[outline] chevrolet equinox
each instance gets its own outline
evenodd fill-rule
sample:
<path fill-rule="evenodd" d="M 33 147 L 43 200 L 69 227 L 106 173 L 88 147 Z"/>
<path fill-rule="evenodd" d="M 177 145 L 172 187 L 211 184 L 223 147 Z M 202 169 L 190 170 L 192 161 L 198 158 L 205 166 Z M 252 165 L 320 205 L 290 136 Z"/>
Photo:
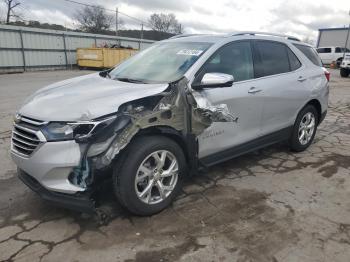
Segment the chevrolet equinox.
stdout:
<path fill-rule="evenodd" d="M 318 126 L 326 115 L 329 90 L 329 73 L 324 69 L 315 49 L 291 36 L 254 32 L 238 32 L 226 35 L 181 35 L 155 43 L 150 47 L 111 69 L 58 82 L 39 90 L 27 99 L 15 115 L 11 146 L 12 157 L 18 168 L 18 176 L 28 186 L 43 198 L 65 207 L 87 212 L 96 208 L 96 192 L 103 181 L 113 181 L 113 189 L 120 204 L 133 213 L 139 215 L 152 215 L 167 207 L 181 190 L 181 184 L 185 176 L 195 173 L 199 170 L 254 150 L 287 140 L 292 151 L 300 152 L 308 148 L 313 140 Z"/>

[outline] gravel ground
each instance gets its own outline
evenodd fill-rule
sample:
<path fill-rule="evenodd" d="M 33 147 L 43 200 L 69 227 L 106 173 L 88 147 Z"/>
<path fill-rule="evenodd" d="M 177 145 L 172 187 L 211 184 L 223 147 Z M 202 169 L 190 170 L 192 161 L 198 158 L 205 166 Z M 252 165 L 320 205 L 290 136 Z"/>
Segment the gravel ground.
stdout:
<path fill-rule="evenodd" d="M 349 261 L 350 251 L 350 79 L 341 79 L 337 70 L 331 70 L 332 75 L 329 113 L 319 128 L 314 144 L 305 152 L 296 154 L 289 151 L 287 145 L 279 144 L 217 165 L 206 172 L 187 181 L 182 194 L 171 207 L 155 216 L 143 218 L 130 215 L 115 203 L 112 193 L 105 194 L 103 209 L 109 217 L 107 223 L 101 224 L 98 218 L 54 207 L 29 190 L 17 179 L 14 166 L 9 157 L 10 134 L 12 115 L 27 96 L 42 86 L 55 81 L 87 73 L 86 71 L 63 71 L 0 75 L 0 261 L 178 261 L 321 261 Z"/>

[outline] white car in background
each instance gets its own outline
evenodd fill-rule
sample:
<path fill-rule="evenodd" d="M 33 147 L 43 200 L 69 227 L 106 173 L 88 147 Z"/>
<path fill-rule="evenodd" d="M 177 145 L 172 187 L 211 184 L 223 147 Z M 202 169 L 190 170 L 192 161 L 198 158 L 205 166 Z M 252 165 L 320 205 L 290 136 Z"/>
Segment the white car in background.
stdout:
<path fill-rule="evenodd" d="M 344 51 L 346 55 L 350 55 L 350 51 L 348 48 L 336 47 L 332 46 L 330 47 L 319 47 L 316 49 L 321 59 L 323 64 L 331 64 L 332 62 L 336 62 L 337 66 L 341 66 L 340 65 L 343 59 L 344 53 Z"/>
<path fill-rule="evenodd" d="M 340 65 L 340 73 L 341 77 L 348 77 L 350 73 L 350 54 L 346 54 Z"/>

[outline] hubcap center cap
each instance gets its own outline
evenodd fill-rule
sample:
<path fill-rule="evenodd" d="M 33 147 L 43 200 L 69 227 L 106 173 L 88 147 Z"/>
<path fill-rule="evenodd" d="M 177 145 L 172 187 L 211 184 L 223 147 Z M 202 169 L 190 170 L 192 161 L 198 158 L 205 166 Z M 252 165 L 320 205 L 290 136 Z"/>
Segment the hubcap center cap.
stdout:
<path fill-rule="evenodd" d="M 154 173 L 153 178 L 155 181 L 159 180 L 163 172 L 162 170 L 156 171 L 155 169 Z"/>

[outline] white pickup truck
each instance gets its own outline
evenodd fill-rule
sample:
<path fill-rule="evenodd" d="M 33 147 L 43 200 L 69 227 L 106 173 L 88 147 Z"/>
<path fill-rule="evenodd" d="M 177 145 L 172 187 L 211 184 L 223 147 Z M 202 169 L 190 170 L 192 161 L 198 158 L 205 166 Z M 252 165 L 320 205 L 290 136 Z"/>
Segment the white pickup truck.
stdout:
<path fill-rule="evenodd" d="M 350 73 L 350 54 L 347 53 L 342 61 L 342 63 L 340 65 L 340 73 L 341 77 L 348 77 Z"/>
<path fill-rule="evenodd" d="M 333 46 L 329 47 L 318 47 L 317 50 L 318 53 L 320 58 L 321 58 L 323 64 L 330 64 L 334 62 L 336 62 L 337 66 L 339 67 L 342 61 L 344 53 L 345 51 L 345 54 L 350 55 L 350 51 L 348 48 L 336 47 Z"/>

